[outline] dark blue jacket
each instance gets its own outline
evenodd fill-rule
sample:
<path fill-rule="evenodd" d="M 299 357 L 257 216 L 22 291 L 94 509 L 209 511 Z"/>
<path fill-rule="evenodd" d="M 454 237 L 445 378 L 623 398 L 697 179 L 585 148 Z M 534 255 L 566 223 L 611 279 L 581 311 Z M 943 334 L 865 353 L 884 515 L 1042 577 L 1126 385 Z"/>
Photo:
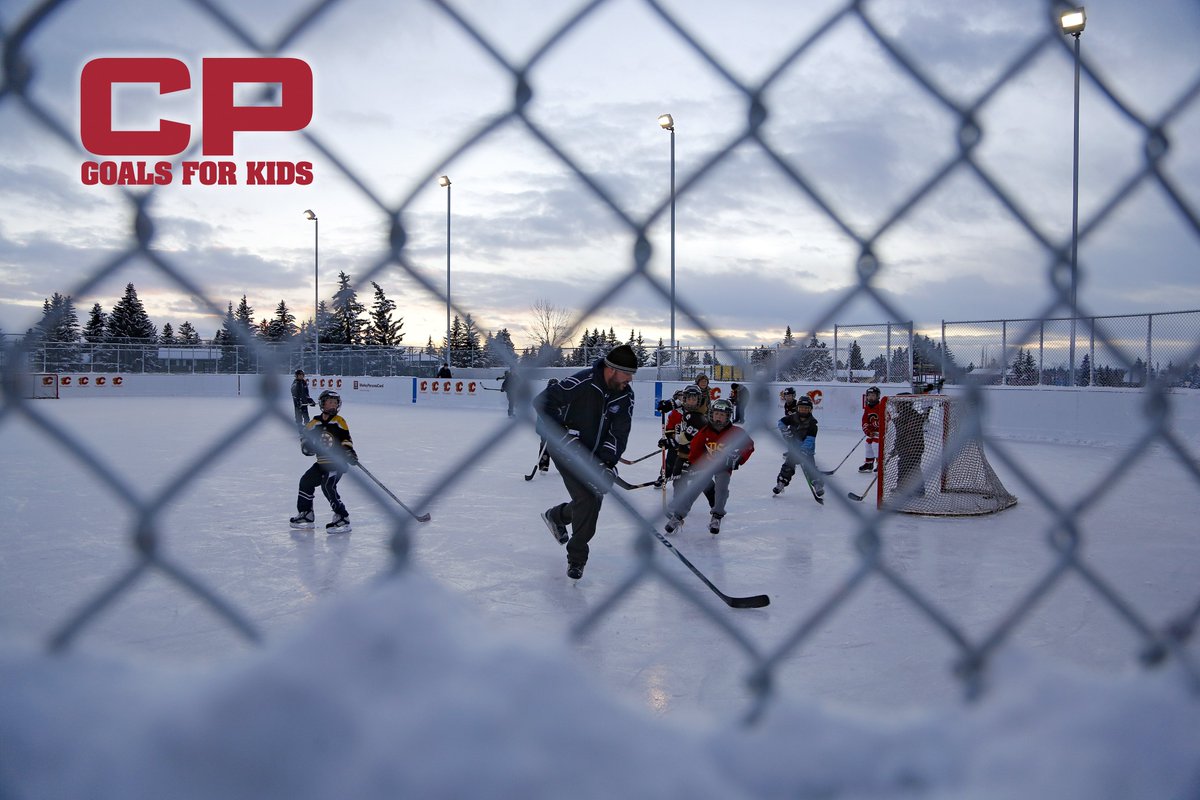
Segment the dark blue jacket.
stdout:
<path fill-rule="evenodd" d="M 605 466 L 614 467 L 625 450 L 631 426 L 635 395 L 630 387 L 618 392 L 609 392 L 603 376 L 604 360 L 599 358 L 591 368 L 580 371 L 554 385 L 549 386 L 534 398 L 534 408 L 538 415 L 538 431 L 545 439 L 561 438 L 564 429 L 577 437 L 581 445 Z"/>

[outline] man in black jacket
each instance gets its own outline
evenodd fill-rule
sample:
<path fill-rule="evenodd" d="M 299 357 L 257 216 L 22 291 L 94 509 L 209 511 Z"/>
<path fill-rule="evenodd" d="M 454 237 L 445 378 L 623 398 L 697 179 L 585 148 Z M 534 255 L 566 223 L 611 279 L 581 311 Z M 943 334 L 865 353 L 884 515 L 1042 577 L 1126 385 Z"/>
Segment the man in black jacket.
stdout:
<path fill-rule="evenodd" d="M 611 486 L 618 461 L 625 450 L 632 420 L 634 394 L 629 385 L 637 369 L 637 358 L 630 345 L 620 345 L 586 369 L 548 387 L 534 399 L 538 430 L 545 439 L 571 499 L 546 510 L 541 516 L 556 541 L 566 545 L 569 578 L 580 579 L 589 554 L 589 543 L 594 535 L 603 498 Z M 579 468 L 581 464 L 590 465 L 593 469 Z"/>
<path fill-rule="evenodd" d="M 291 394 L 293 402 L 295 422 L 302 432 L 309 421 L 308 407 L 316 405 L 310 395 L 307 381 L 303 370 L 298 369 L 295 373 L 294 381 L 291 387 Z"/>

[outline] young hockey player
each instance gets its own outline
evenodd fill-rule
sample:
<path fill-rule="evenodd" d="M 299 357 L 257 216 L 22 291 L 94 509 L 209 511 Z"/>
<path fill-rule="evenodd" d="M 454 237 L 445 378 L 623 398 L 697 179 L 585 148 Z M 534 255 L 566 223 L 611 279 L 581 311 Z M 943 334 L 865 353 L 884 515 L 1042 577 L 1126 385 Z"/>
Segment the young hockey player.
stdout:
<path fill-rule="evenodd" d="M 880 389 L 876 386 L 871 386 L 864 394 L 863 410 L 861 422 L 863 432 L 865 436 L 865 461 L 857 470 L 861 473 L 869 473 L 875 469 L 875 462 L 880 446 L 880 430 L 881 416 L 884 411 L 885 398 L 881 397 Z"/>
<path fill-rule="evenodd" d="M 777 426 L 788 445 L 773 493 L 778 495 L 788 486 L 795 473 L 795 465 L 799 462 L 806 478 L 811 486 L 815 497 L 820 503 L 824 493 L 824 485 L 819 472 L 815 467 L 815 442 L 818 431 L 817 419 L 812 415 L 813 403 L 809 396 L 803 395 L 798 398 L 793 412 L 787 413 L 778 421 Z"/>
<path fill-rule="evenodd" d="M 680 406 L 668 415 L 666 423 L 667 429 L 659 444 L 667 449 L 665 475 L 667 480 L 677 479 L 689 461 L 690 455 L 690 444 L 694 436 L 707 422 L 706 415 L 701 410 L 703 392 L 697 385 L 689 385 L 682 390 Z"/>
<path fill-rule="evenodd" d="M 709 377 L 704 373 L 700 373 L 695 377 L 694 382 L 701 392 L 701 401 L 698 410 L 706 419 L 709 413 L 711 400 L 710 381 Z"/>
<path fill-rule="evenodd" d="M 348 512 L 338 493 L 337 486 L 344 469 L 334 456 L 338 447 L 345 448 L 340 452 L 351 467 L 358 462 L 346 421 L 340 415 L 341 398 L 337 391 L 325 390 L 319 395 L 318 404 L 321 413 L 307 424 L 301 451 L 306 455 L 316 455 L 316 462 L 301 476 L 297 498 L 297 515 L 289 519 L 292 529 L 313 529 L 315 518 L 313 508 L 314 491 L 319 485 L 334 514 L 332 521 L 326 525 L 326 533 L 349 533 L 351 529 Z"/>
<path fill-rule="evenodd" d="M 712 402 L 708 423 L 695 434 L 690 443 L 689 467 L 684 470 L 681 489 L 679 483 L 669 511 L 665 530 L 669 534 L 678 528 L 701 492 L 705 495 L 711 510 L 709 532 L 715 535 L 720 532 L 721 521 L 725 515 L 732 473 L 748 460 L 754 449 L 754 443 L 745 430 L 733 423 L 734 407 L 728 400 L 719 399 Z M 714 469 L 707 481 L 702 477 Z"/>

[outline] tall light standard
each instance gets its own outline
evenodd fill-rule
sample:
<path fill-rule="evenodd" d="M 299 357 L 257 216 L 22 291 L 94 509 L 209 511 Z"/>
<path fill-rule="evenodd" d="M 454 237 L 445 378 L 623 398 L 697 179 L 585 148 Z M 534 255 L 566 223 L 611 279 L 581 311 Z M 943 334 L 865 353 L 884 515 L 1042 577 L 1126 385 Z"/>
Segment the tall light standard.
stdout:
<path fill-rule="evenodd" d="M 317 215 L 310 209 L 304 212 L 306 219 L 314 222 L 314 324 L 314 371 L 316 375 L 320 375 L 319 349 L 319 274 L 318 269 L 319 223 Z"/>
<path fill-rule="evenodd" d="M 670 133 L 670 198 L 671 202 L 670 223 L 670 251 L 671 313 L 670 336 L 672 358 L 678 368 L 678 352 L 676 346 L 676 326 L 675 322 L 676 306 L 675 296 L 676 290 L 675 267 L 675 232 L 676 212 L 675 189 L 675 125 L 671 114 L 663 114 L 658 117 L 659 126 Z"/>
<path fill-rule="evenodd" d="M 1073 155 L 1072 239 L 1071 248 L 1070 281 L 1071 324 L 1070 331 L 1069 361 L 1070 365 L 1069 379 L 1072 386 L 1076 385 L 1075 347 L 1077 307 L 1077 295 L 1078 205 L 1079 143 L 1080 73 L 1080 37 L 1086 25 L 1086 15 L 1085 10 L 1083 6 L 1060 13 L 1060 26 L 1063 33 L 1074 37 L 1074 128 Z"/>
<path fill-rule="evenodd" d="M 446 365 L 450 367 L 452 354 L 451 327 L 451 188 L 451 182 L 447 175 L 443 175 L 438 178 L 438 186 L 445 187 L 447 194 L 447 206 L 446 225 L 447 229 L 446 242 L 446 300 L 447 304 L 446 315 Z"/>

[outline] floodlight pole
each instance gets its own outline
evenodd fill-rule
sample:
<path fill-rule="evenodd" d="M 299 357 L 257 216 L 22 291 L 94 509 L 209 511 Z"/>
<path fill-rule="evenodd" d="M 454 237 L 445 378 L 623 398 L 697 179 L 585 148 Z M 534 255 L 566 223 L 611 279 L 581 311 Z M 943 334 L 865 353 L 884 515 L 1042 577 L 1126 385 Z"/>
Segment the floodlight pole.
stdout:
<path fill-rule="evenodd" d="M 319 253 L 319 223 L 317 215 L 310 209 L 304 212 L 307 219 L 314 222 L 314 353 L 314 373 L 319 376 L 320 372 L 319 351 Z"/>
<path fill-rule="evenodd" d="M 1074 89 L 1073 146 L 1072 224 L 1071 256 L 1070 271 L 1070 311 L 1071 315 L 1069 357 L 1069 381 L 1071 386 L 1077 385 L 1075 356 L 1076 352 L 1078 261 L 1079 136 L 1080 130 L 1080 76 L 1081 72 L 1080 41 L 1086 22 L 1086 13 L 1083 6 L 1060 14 L 1060 26 L 1063 32 L 1074 37 Z"/>
<path fill-rule="evenodd" d="M 447 204 L 446 223 L 447 232 L 446 239 L 446 362 L 447 367 L 451 366 L 452 356 L 451 323 L 451 196 L 451 182 L 447 175 L 441 175 L 438 180 L 439 185 L 446 189 Z"/>
<path fill-rule="evenodd" d="M 675 239 L 676 217 L 676 190 L 675 125 L 671 114 L 663 114 L 658 119 L 659 125 L 670 133 L 670 296 L 670 337 L 674 367 L 679 368 L 678 360 L 679 356 L 676 338 L 676 279 L 675 262 L 676 250 Z"/>

